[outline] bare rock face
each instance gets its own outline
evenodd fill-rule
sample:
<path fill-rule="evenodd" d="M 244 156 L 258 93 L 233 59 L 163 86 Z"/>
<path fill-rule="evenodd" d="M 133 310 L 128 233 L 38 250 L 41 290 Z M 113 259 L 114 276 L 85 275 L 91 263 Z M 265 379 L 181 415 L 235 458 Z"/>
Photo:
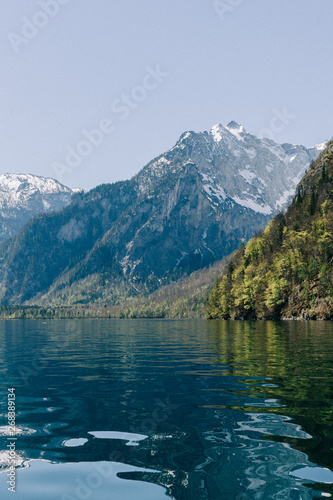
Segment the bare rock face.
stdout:
<path fill-rule="evenodd" d="M 235 122 L 231 122 L 227 127 L 216 125 L 208 133 L 185 132 L 173 148 L 152 161 L 130 180 L 108 185 L 99 186 L 87 193 L 78 193 L 73 196 L 71 204 L 59 211 L 38 216 L 26 224 L 17 235 L 0 247 L 0 300 L 2 304 L 41 303 L 78 303 L 85 293 L 90 302 L 109 300 L 111 292 L 121 281 L 136 289 L 152 290 L 168 280 L 212 263 L 231 253 L 266 225 L 269 219 L 286 207 L 300 179 L 311 162 L 318 154 L 321 147 L 309 148 L 285 144 L 279 145 L 270 140 L 256 138 Z"/>
<path fill-rule="evenodd" d="M 243 207 L 252 209 L 256 213 L 272 216 L 286 207 L 293 197 L 297 185 L 311 161 L 315 159 L 325 145 L 319 145 L 309 149 L 299 145 L 283 144 L 278 144 L 269 139 L 260 139 L 250 134 L 240 125 L 235 122 L 230 122 L 225 128 L 220 124 L 213 126 L 209 132 L 198 133 L 186 132 L 172 149 L 149 164 L 139 175 L 143 182 L 143 189 L 147 189 L 159 178 L 172 169 L 175 161 L 191 159 L 197 166 L 201 175 L 203 185 L 209 199 L 217 205 L 222 205 L 229 200 Z"/>
<path fill-rule="evenodd" d="M 224 200 L 223 205 L 213 201 L 212 196 L 208 194 L 202 181 L 202 176 L 196 164 L 188 160 L 178 163 L 172 172 L 168 174 L 168 182 L 162 190 L 159 183 L 150 185 L 149 190 L 144 189 L 139 176 L 139 187 L 141 194 L 137 202 L 121 223 L 121 231 L 111 229 L 105 237 L 103 241 L 116 250 L 117 258 L 123 269 L 125 275 L 136 280 L 147 280 L 151 277 L 162 277 L 179 269 L 190 271 L 204 267 L 230 253 L 262 227 L 267 220 L 267 216 L 237 205 L 231 200 Z"/>

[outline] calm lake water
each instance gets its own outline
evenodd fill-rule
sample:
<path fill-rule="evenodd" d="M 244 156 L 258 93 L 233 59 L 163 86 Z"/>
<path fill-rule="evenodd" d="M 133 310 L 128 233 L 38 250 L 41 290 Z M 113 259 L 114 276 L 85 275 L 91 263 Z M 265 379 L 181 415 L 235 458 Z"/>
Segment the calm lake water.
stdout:
<path fill-rule="evenodd" d="M 157 500 L 171 498 L 178 500 L 302 499 L 327 498 L 333 495 L 333 400 L 333 324 L 324 322 L 247 322 L 190 320 L 185 321 L 131 320 L 66 320 L 60 321 L 0 321 L 1 348 L 0 363 L 1 389 L 0 440 L 0 498 L 21 500 Z M 9 437 L 7 406 L 11 387 L 15 389 L 16 436 Z M 16 468 L 11 477 L 17 493 L 8 492 L 10 459 L 15 461 Z"/>

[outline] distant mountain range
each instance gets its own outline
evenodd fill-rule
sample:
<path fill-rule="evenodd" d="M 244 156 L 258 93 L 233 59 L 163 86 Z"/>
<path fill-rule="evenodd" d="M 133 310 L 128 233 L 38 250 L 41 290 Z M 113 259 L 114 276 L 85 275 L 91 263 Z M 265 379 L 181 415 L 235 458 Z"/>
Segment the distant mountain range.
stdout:
<path fill-rule="evenodd" d="M 0 177 L 0 242 L 16 234 L 27 221 L 37 214 L 44 212 L 58 210 L 70 204 L 72 194 L 77 191 L 64 186 L 55 180 L 28 174 L 2 174 Z"/>
<path fill-rule="evenodd" d="M 217 124 L 208 133 L 185 132 L 173 148 L 152 161 L 130 180 L 99 186 L 86 193 L 73 194 L 71 204 L 59 211 L 37 216 L 26 224 L 16 236 L 6 241 L 0 249 L 0 299 L 2 304 L 66 304 L 119 301 L 127 294 L 154 290 L 163 284 L 184 274 L 208 265 L 231 253 L 266 225 L 267 221 L 287 206 L 297 184 L 310 164 L 317 156 L 323 145 L 311 148 L 288 144 L 278 144 L 268 139 L 260 139 L 250 134 L 239 124 L 232 122 L 226 127 Z"/>

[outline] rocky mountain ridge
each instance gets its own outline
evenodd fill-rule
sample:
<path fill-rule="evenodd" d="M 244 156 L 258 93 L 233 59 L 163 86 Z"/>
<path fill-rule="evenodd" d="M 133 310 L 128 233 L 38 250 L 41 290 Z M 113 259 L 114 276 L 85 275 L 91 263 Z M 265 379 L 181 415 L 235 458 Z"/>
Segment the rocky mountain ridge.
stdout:
<path fill-rule="evenodd" d="M 261 139 L 247 132 L 243 126 L 233 121 L 224 127 L 220 124 L 213 126 L 211 130 L 199 133 L 191 132 L 184 133 L 174 147 L 148 164 L 138 175 L 142 185 L 142 189 L 149 189 L 156 179 L 164 175 L 176 161 L 183 161 L 189 159 L 198 166 L 201 175 L 204 188 L 210 200 L 217 205 L 232 202 L 261 214 L 271 216 L 285 208 L 294 195 L 295 189 L 307 167 L 318 155 L 324 148 L 326 144 L 320 144 L 311 148 L 307 148 L 301 145 L 279 144 L 269 139 Z"/>
<path fill-rule="evenodd" d="M 4 243 L 0 249 L 0 299 L 2 304 L 66 304 L 121 301 L 123 294 L 149 292 L 171 280 L 217 261 L 228 255 L 264 227 L 269 219 L 286 205 L 290 190 L 318 153 L 318 149 L 286 144 L 280 145 L 269 140 L 256 138 L 233 121 L 227 127 L 215 126 L 208 132 L 183 134 L 173 148 L 152 161 L 130 180 L 97 187 L 87 193 L 78 193 L 73 196 L 71 204 L 58 212 L 38 216 L 24 226 L 17 236 Z"/>

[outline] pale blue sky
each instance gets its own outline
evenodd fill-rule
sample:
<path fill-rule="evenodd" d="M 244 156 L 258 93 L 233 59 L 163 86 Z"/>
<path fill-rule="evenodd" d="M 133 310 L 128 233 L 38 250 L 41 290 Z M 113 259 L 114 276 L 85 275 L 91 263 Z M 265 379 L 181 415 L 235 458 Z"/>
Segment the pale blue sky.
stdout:
<path fill-rule="evenodd" d="M 0 37 L 1 76 L 0 85 L 0 172 L 23 172 L 59 178 L 65 185 L 89 188 L 103 182 L 111 182 L 131 177 L 151 159 L 172 147 L 185 130 L 204 131 L 219 122 L 226 125 L 231 119 L 243 124 L 248 131 L 255 134 L 270 128 L 276 114 L 286 112 L 289 117 L 273 133 L 275 141 L 314 145 L 332 137 L 333 39 L 332 25 L 333 13 L 333 0 L 219 0 L 219 8 L 210 0 L 1 0 Z M 79 142 L 87 140 L 83 132 L 101 126 L 105 132 L 94 137 L 95 145 Z M 79 149 L 81 157 L 66 159 L 68 148 Z M 131 92 L 135 96 L 121 109 L 117 100 L 125 100 Z M 150 75 L 159 66 L 163 75 L 154 79 Z"/>

